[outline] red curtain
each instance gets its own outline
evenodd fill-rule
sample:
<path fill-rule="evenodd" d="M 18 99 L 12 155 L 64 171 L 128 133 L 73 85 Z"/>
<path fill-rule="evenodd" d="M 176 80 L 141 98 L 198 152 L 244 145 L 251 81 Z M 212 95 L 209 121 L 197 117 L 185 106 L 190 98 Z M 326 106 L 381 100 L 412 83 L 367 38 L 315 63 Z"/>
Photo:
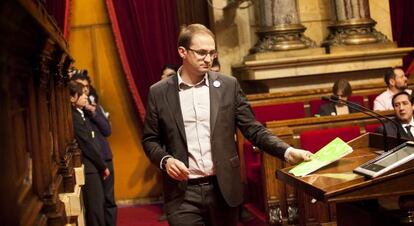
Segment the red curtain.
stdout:
<path fill-rule="evenodd" d="M 149 87 L 160 79 L 162 66 L 165 64 L 179 64 L 179 59 L 177 49 L 177 39 L 179 28 L 176 17 L 176 0 L 125 0 L 121 1 L 111 0 L 106 0 L 106 2 L 112 26 L 118 51 L 127 81 L 141 119 L 143 119 L 145 114 L 145 109 L 144 105 L 147 99 Z"/>
<path fill-rule="evenodd" d="M 399 47 L 414 47 L 414 1 L 410 0 L 389 0 L 392 27 L 393 39 L 397 42 Z M 414 58 L 414 52 L 411 52 L 408 56 L 404 57 L 403 68 L 406 70 Z"/>
<path fill-rule="evenodd" d="M 65 38 L 67 39 L 69 34 L 69 29 L 68 24 L 69 26 L 70 4 L 70 0 L 57 1 L 49 0 L 45 2 L 45 7 L 49 15 L 51 15 L 53 19 L 54 18 L 56 23 L 61 30 Z"/>

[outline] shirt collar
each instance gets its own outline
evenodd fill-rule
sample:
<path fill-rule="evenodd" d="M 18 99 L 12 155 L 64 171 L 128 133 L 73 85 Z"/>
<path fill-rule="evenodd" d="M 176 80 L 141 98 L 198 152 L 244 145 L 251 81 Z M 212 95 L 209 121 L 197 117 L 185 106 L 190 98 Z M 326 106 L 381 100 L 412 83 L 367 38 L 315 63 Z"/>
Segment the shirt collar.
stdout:
<path fill-rule="evenodd" d="M 194 85 L 188 84 L 182 80 L 181 75 L 181 70 L 182 68 L 180 67 L 177 72 L 178 82 L 178 86 L 179 90 L 183 90 L 183 87 L 187 87 L 189 88 L 198 86 L 203 85 L 207 85 L 205 86 L 209 87 L 208 73 L 205 74 L 203 79 L 201 81 Z"/>
<path fill-rule="evenodd" d="M 404 127 L 405 129 L 406 126 L 411 125 L 413 128 L 414 126 L 414 122 L 413 117 L 410 122 L 411 123 L 405 124 L 401 124 L 403 128 Z"/>
<path fill-rule="evenodd" d="M 84 113 L 82 109 L 76 107 L 76 109 L 81 115 L 82 119 L 84 119 L 85 121 Z"/>
<path fill-rule="evenodd" d="M 396 94 L 396 93 L 392 92 L 390 88 L 387 88 L 386 92 L 390 95 L 392 96 Z M 411 90 L 407 88 L 408 89 L 402 90 L 404 91 L 410 94 L 411 94 L 412 91 Z M 402 91 L 397 91 L 397 93 L 398 93 Z"/>

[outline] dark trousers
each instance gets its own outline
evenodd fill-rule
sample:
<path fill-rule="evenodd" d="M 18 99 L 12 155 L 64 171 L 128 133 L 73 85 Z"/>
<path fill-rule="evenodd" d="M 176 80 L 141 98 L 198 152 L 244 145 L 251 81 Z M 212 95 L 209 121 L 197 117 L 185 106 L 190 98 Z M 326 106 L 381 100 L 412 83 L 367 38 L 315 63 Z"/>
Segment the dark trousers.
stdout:
<path fill-rule="evenodd" d="M 110 172 L 110 176 L 106 178 L 103 182 L 104 189 L 105 203 L 105 220 L 106 226 L 116 226 L 117 218 L 117 206 L 115 202 L 114 189 L 114 169 L 112 160 L 105 160 L 106 164 Z"/>
<path fill-rule="evenodd" d="M 209 184 L 205 185 L 188 185 L 183 202 L 179 208 L 167 216 L 169 225 L 172 226 L 236 226 L 238 221 L 238 207 L 230 207 L 225 201 L 220 192 L 217 184 Z"/>
<path fill-rule="evenodd" d="M 85 184 L 82 188 L 84 201 L 86 225 L 91 226 L 105 226 L 104 207 L 104 194 L 103 187 L 102 176 L 97 173 L 89 173 L 85 175 Z"/>

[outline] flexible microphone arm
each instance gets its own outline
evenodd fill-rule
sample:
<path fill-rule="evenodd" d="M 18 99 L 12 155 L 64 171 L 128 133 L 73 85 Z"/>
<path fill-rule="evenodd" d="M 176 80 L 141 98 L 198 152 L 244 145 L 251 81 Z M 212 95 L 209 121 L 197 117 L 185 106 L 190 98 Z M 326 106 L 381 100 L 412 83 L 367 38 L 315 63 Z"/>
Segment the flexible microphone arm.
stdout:
<path fill-rule="evenodd" d="M 375 118 L 382 124 L 383 128 L 383 135 L 384 139 L 383 141 L 384 151 L 387 152 L 388 150 L 387 135 L 387 131 L 385 125 L 385 124 L 382 119 L 384 119 L 384 116 L 377 114 L 379 113 L 374 112 L 369 109 L 368 111 L 361 111 L 361 109 L 364 109 L 365 110 L 363 106 L 347 101 L 340 99 L 339 98 L 339 97 L 335 95 L 330 95 L 332 96 L 323 96 L 322 99 L 323 100 L 335 103 L 339 103 L 340 102 L 344 103 L 349 107 L 352 109 L 365 114 L 367 115 Z"/>
<path fill-rule="evenodd" d="M 347 100 L 340 99 L 337 95 L 331 95 L 331 99 L 335 100 L 346 104 L 348 107 L 351 107 L 352 109 L 359 111 L 359 112 L 370 112 L 371 114 L 373 114 L 390 122 L 396 127 L 397 135 L 398 142 L 401 142 L 401 130 L 400 130 L 400 125 L 395 121 L 370 109 L 358 104 Z M 351 107 L 351 105 L 358 108 L 360 108 L 359 110 Z M 360 109 L 363 109 L 364 111 L 361 111 Z M 385 125 L 383 125 L 385 131 Z"/>

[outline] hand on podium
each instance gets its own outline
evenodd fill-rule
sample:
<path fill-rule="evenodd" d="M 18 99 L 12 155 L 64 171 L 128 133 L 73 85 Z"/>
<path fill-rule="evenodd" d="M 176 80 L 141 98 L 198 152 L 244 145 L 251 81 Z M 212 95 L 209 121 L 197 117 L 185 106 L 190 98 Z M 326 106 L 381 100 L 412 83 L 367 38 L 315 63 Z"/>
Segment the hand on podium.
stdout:
<path fill-rule="evenodd" d="M 310 158 L 313 154 L 310 152 L 302 149 L 298 149 L 291 147 L 290 147 L 286 150 L 285 155 L 285 160 L 290 164 L 294 164 L 299 163 L 303 161 L 308 161 L 312 160 Z"/>

